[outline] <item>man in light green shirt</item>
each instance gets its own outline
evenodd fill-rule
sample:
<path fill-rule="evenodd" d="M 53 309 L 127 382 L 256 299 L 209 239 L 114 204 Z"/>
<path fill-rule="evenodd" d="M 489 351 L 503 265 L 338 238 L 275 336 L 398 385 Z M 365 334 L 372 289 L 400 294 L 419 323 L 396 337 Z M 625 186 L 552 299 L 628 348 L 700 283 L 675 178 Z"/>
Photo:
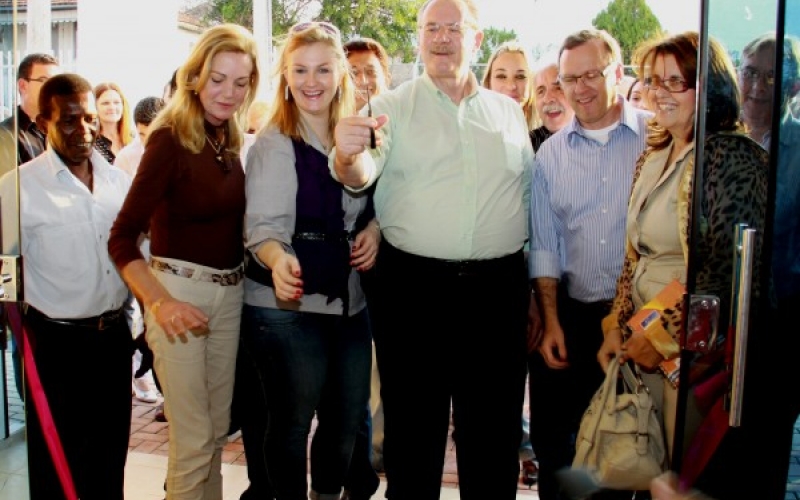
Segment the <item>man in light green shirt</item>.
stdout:
<path fill-rule="evenodd" d="M 420 54 L 426 70 L 422 76 L 374 99 L 371 113 L 340 120 L 335 132 L 336 147 L 330 156 L 332 175 L 356 192 L 376 184 L 375 203 L 383 238 L 376 268 L 376 290 L 368 305 L 378 335 L 375 339 L 385 410 L 385 463 L 389 500 L 438 500 L 451 405 L 458 436 L 459 485 L 462 499 L 514 499 L 519 471 L 518 450 L 525 375 L 525 340 L 529 294 L 522 249 L 527 238 L 528 184 L 534 155 L 523 114 L 517 102 L 480 86 L 468 64 L 483 40 L 472 0 L 428 0 L 418 14 Z M 377 134 L 377 149 L 369 149 L 371 128 Z"/>

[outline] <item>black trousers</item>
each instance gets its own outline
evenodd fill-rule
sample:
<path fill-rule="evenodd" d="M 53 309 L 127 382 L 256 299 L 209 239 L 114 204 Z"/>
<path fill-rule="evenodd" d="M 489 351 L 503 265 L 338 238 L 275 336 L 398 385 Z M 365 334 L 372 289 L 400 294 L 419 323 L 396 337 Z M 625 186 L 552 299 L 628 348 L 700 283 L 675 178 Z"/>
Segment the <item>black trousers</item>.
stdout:
<path fill-rule="evenodd" d="M 571 466 L 575 451 L 575 438 L 582 416 L 593 396 L 604 380 L 604 374 L 596 357 L 603 340 L 601 320 L 609 311 L 610 303 L 583 303 L 567 296 L 561 285 L 558 300 L 559 318 L 565 337 L 569 367 L 559 370 L 549 368 L 538 351 L 533 353 L 528 360 L 529 374 L 530 438 L 539 463 L 539 497 L 543 500 L 565 500 L 554 473 L 563 467 Z"/>
<path fill-rule="evenodd" d="M 455 263 L 416 256 L 400 251 L 384 241 L 378 256 L 376 283 L 370 308 L 375 309 L 376 352 L 381 380 L 385 419 L 384 464 L 388 486 L 387 497 L 392 500 L 434 500 L 439 498 L 451 408 L 458 437 L 456 454 L 461 498 L 465 500 L 515 499 L 519 472 L 518 449 L 521 438 L 520 417 L 524 398 L 525 370 L 525 336 L 529 293 L 522 251 L 506 257 L 478 263 Z"/>
<path fill-rule="evenodd" d="M 35 362 L 80 500 L 122 500 L 124 495 L 124 476 L 131 422 L 131 378 L 133 345 L 131 333 L 123 315 L 106 325 L 104 329 L 55 323 L 29 311 L 24 318 L 26 332 L 29 336 Z M 42 432 L 41 423 L 35 410 L 29 384 L 26 384 L 26 414 L 30 500 L 56 500 L 65 498 Z M 90 388 L 90 397 L 99 398 L 104 404 L 93 407 L 100 412 L 90 416 L 87 411 L 86 391 L 75 391 L 75 381 L 83 388 Z"/>

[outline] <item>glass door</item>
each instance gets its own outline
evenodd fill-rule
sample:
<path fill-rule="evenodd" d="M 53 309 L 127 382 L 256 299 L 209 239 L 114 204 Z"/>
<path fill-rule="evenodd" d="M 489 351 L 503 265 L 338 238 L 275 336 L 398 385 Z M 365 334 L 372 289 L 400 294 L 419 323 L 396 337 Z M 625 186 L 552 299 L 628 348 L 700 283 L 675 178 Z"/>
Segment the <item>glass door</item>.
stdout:
<path fill-rule="evenodd" d="M 8 309 L 15 306 L 18 299 L 18 285 L 21 281 L 19 251 L 18 201 L 16 190 L 17 144 L 16 116 L 19 96 L 16 90 L 16 66 L 19 62 L 14 57 L 16 45 L 16 11 L 12 5 L 10 9 L 3 10 L 0 15 L 3 21 L 3 36 L 11 39 L 10 46 L 3 44 L 4 51 L 0 53 L 0 80 L 0 107 L 3 111 L 0 120 L 0 176 L 7 175 L 6 181 L 14 188 L 10 190 L 4 190 L 0 197 L 0 291 L 0 374 L 0 444 L 13 437 L 21 437 L 24 426 L 24 411 L 21 394 L 22 390 L 22 371 L 19 346 L 12 330 L 8 325 Z"/>
<path fill-rule="evenodd" d="M 743 118 L 753 139 L 769 152 L 766 218 L 762 228 L 731 221 L 729 230 L 737 235 L 730 255 L 733 271 L 732 287 L 714 299 L 727 304 L 719 323 L 729 327 L 714 330 L 712 300 L 704 296 L 696 278 L 719 271 L 714 263 L 695 253 L 690 257 L 686 325 L 683 343 L 678 414 L 678 430 L 674 468 L 679 472 L 684 487 L 694 487 L 717 499 L 756 498 L 760 500 L 781 500 L 786 498 L 792 439 L 800 407 L 800 372 L 793 370 L 800 341 L 800 328 L 795 316 L 800 309 L 800 227 L 797 216 L 800 200 L 800 127 L 796 92 L 800 89 L 799 54 L 794 36 L 800 34 L 800 6 L 796 0 L 704 0 L 702 7 L 702 47 L 699 72 L 702 91 L 697 109 L 704 110 L 713 91 L 708 81 L 708 37 L 722 41 L 736 65 L 743 104 Z M 694 188 L 694 215 L 692 241 L 699 241 L 708 230 L 701 221 L 706 164 L 699 145 Z M 708 139 L 704 113 L 698 113 L 697 145 Z M 733 199 L 737 203 L 753 203 L 752 199 Z"/>

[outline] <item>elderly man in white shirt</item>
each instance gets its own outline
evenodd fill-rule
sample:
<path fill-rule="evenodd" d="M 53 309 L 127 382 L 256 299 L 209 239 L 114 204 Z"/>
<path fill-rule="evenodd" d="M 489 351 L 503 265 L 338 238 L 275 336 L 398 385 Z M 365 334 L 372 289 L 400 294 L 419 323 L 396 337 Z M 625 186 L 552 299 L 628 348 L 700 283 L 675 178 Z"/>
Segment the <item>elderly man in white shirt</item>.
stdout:
<path fill-rule="evenodd" d="M 375 206 L 383 238 L 376 267 L 376 289 L 370 311 L 375 310 L 375 341 L 385 412 L 384 457 L 389 499 L 438 499 L 450 412 L 458 435 L 459 486 L 461 499 L 515 499 L 519 472 L 518 451 L 525 376 L 525 338 L 530 294 L 522 249 L 527 238 L 528 188 L 533 152 L 522 110 L 515 101 L 480 86 L 469 65 L 484 36 L 478 26 L 477 8 L 471 0 L 427 0 L 418 14 L 420 53 L 426 70 L 423 75 L 375 98 L 370 112 L 341 120 L 335 131 L 336 150 L 329 157 L 334 176 L 353 190 L 364 190 L 376 182 Z M 369 149 L 374 131 L 377 149 Z"/>

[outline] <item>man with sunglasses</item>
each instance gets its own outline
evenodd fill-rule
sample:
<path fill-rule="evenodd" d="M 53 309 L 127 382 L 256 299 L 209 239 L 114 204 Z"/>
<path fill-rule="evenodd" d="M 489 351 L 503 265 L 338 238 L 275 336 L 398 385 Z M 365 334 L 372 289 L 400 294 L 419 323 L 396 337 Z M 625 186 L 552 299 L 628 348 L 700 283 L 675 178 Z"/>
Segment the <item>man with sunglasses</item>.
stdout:
<path fill-rule="evenodd" d="M 582 414 L 605 377 L 595 356 L 603 340 L 600 320 L 608 314 L 623 260 L 627 206 L 635 163 L 645 146 L 649 113 L 635 108 L 617 91 L 624 72 L 618 43 L 606 31 L 590 29 L 573 33 L 566 38 L 559 51 L 558 80 L 575 117 L 540 146 L 536 156 L 531 195 L 531 240 L 529 260 L 530 271 L 545 329 L 537 351 L 529 359 L 529 377 L 531 417 L 530 428 L 531 440 L 539 461 L 539 495 L 542 500 L 565 499 L 554 474 L 558 469 L 570 466 L 575 452 L 574 441 Z"/>
<path fill-rule="evenodd" d="M 20 64 L 18 71 L 17 89 L 19 93 L 20 103 L 15 113 L 0 124 L 0 126 L 13 136 L 15 132 L 15 123 L 18 127 L 17 140 L 17 165 L 20 165 L 36 157 L 44 151 L 46 142 L 45 133 L 36 126 L 36 117 L 39 113 L 38 104 L 39 93 L 43 83 L 53 76 L 61 72 L 58 62 L 53 56 L 41 53 L 33 53 L 25 57 Z M 0 165 L 0 173 L 4 173 L 12 169 L 13 165 Z"/>
<path fill-rule="evenodd" d="M 473 0 L 427 0 L 417 15 L 423 75 L 373 99 L 372 113 L 340 120 L 335 131 L 336 150 L 329 155 L 334 176 L 356 191 L 366 189 L 377 181 L 375 203 L 383 238 L 377 261 L 375 293 L 370 297 L 370 311 L 375 311 L 376 349 L 385 413 L 384 461 L 390 500 L 434 500 L 439 498 L 450 414 L 458 434 L 457 457 L 461 499 L 515 499 L 519 472 L 518 452 L 525 377 L 525 339 L 530 293 L 525 275 L 523 246 L 527 238 L 527 195 L 533 152 L 521 106 L 504 96 L 480 86 L 469 64 L 483 40 Z M 372 129 L 376 135 L 376 149 L 370 147 Z"/>

